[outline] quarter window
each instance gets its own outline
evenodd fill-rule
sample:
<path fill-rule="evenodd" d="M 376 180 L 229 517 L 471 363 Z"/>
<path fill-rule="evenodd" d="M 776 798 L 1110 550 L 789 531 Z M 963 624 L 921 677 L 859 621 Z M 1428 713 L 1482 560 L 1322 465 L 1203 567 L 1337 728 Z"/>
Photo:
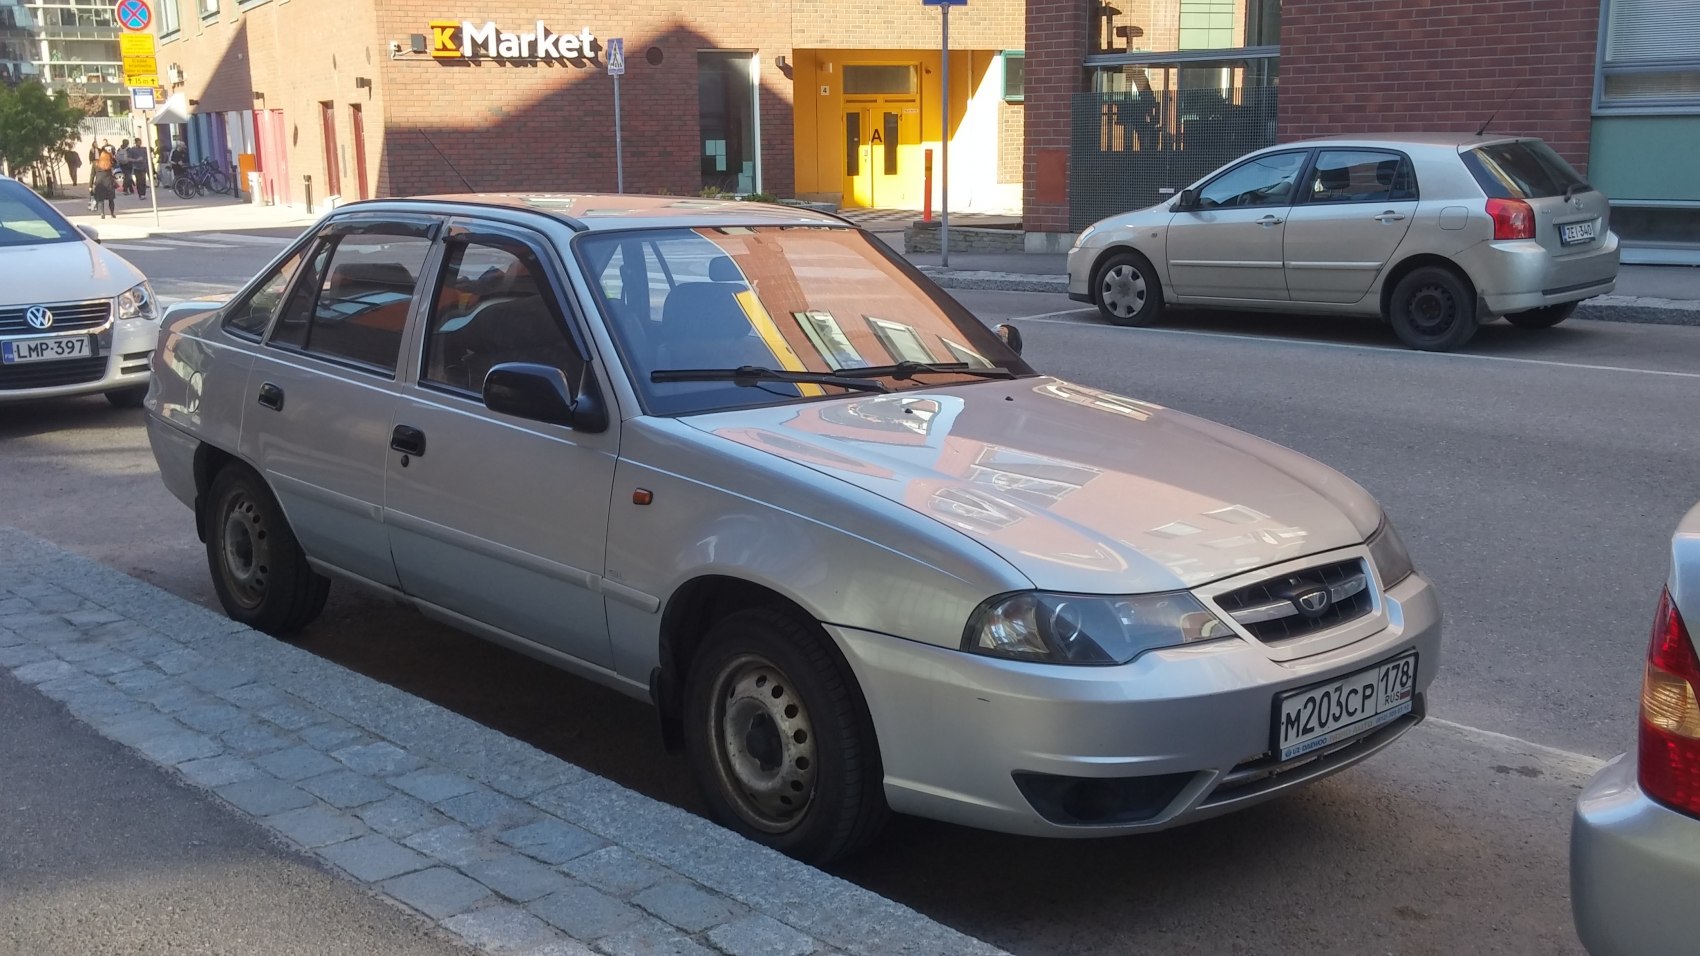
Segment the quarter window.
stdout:
<path fill-rule="evenodd" d="M 1254 158 L 1228 171 L 1201 189 L 1199 196 L 1200 205 L 1205 208 L 1242 206 L 1285 206 L 1293 201 L 1294 184 L 1304 163 L 1305 153 L 1300 151 L 1269 154 Z"/>
<path fill-rule="evenodd" d="M 244 300 L 227 312 L 224 322 L 227 328 L 237 332 L 257 337 L 263 335 L 276 312 L 290 282 L 304 258 L 304 253 L 298 252 L 283 263 L 255 290 Z"/>
<path fill-rule="evenodd" d="M 428 328 L 422 379 L 431 384 L 478 394 L 490 367 L 506 362 L 538 363 L 560 368 L 575 385 L 580 379 L 583 361 L 567 333 L 563 317 L 537 257 L 530 249 L 518 243 L 470 241 L 453 244 Z"/>
<path fill-rule="evenodd" d="M 368 233 L 335 235 L 322 240 L 313 257 L 311 274 L 298 283 L 271 339 L 272 344 L 294 347 L 311 354 L 347 360 L 391 372 L 396 368 L 402 336 L 415 294 L 417 279 L 431 242 L 422 236 Z"/>
<path fill-rule="evenodd" d="M 1308 203 L 1371 202 L 1375 203 L 1415 200 L 1417 195 L 1410 162 L 1398 154 L 1378 151 L 1352 150 L 1324 150 L 1319 152 L 1316 164 L 1308 179 L 1308 188 L 1302 192 Z"/>

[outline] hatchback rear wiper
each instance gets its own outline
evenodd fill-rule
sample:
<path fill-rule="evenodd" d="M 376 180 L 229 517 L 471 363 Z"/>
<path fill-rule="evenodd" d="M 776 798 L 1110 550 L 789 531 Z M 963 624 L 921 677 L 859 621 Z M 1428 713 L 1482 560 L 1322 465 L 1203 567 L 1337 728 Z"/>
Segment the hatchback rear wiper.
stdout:
<path fill-rule="evenodd" d="M 1008 369 L 994 366 L 976 366 L 965 363 L 924 363 L 912 361 L 905 361 L 890 365 L 838 369 L 835 374 L 843 377 L 866 378 L 890 377 L 900 381 L 913 379 L 917 374 L 933 373 L 946 374 L 965 374 L 984 378 L 1013 379 L 1017 375 Z"/>
<path fill-rule="evenodd" d="M 675 369 L 655 370 L 650 373 L 650 380 L 655 383 L 702 381 L 729 381 L 738 386 L 754 386 L 761 382 L 830 385 L 858 391 L 877 392 L 891 392 L 885 384 L 856 377 L 822 373 L 779 370 L 756 366 L 741 366 L 736 368 L 708 369 Z"/>

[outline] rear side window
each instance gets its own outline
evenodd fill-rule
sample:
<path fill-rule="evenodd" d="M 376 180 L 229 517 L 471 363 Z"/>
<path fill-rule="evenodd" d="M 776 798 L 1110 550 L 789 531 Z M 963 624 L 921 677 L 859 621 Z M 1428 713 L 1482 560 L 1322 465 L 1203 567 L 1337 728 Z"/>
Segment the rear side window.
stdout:
<path fill-rule="evenodd" d="M 1374 150 L 1326 149 L 1320 151 L 1308 180 L 1308 186 L 1302 193 L 1308 203 L 1383 202 L 1414 200 L 1418 198 L 1410 161 L 1400 154 Z"/>
<path fill-rule="evenodd" d="M 1464 162 L 1489 198 L 1535 199 L 1565 196 L 1570 190 L 1584 191 L 1593 189 L 1579 173 L 1545 143 L 1537 140 L 1482 145 L 1463 153 Z"/>
<path fill-rule="evenodd" d="M 406 321 L 415 295 L 417 281 L 431 243 L 424 236 L 366 233 L 332 236 L 322 240 L 313 258 L 311 270 L 298 284 L 272 335 L 271 344 L 290 346 L 312 354 L 352 361 L 391 372 L 395 371 Z"/>
<path fill-rule="evenodd" d="M 239 304 L 228 311 L 225 320 L 226 327 L 254 338 L 263 335 L 305 254 L 299 252 L 287 259 L 266 278 L 264 282 Z"/>

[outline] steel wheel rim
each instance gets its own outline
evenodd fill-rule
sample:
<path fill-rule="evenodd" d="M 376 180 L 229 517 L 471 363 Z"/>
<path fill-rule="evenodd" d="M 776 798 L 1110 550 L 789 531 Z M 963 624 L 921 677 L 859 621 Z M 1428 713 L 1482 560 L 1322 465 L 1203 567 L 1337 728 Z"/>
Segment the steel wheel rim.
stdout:
<path fill-rule="evenodd" d="M 811 717 L 788 677 L 777 666 L 757 655 L 745 654 L 728 661 L 715 676 L 711 711 L 707 716 L 713 759 L 722 790 L 740 818 L 761 832 L 779 834 L 795 827 L 810 805 L 816 790 L 817 756 Z"/>
<path fill-rule="evenodd" d="M 1420 287 L 1411 297 L 1408 308 L 1415 331 L 1426 337 L 1438 337 L 1448 331 L 1456 321 L 1458 309 L 1456 301 L 1448 290 L 1436 283 Z"/>
<path fill-rule="evenodd" d="M 265 597 L 271 570 L 272 556 L 266 523 L 255 501 L 248 494 L 238 493 L 232 497 L 227 505 L 220 539 L 221 569 L 232 596 L 246 608 L 257 607 Z"/>
<path fill-rule="evenodd" d="M 1130 318 L 1144 309 L 1148 292 L 1144 278 L 1136 268 L 1123 264 L 1106 270 L 1100 278 L 1100 299 L 1106 309 L 1123 318 Z"/>

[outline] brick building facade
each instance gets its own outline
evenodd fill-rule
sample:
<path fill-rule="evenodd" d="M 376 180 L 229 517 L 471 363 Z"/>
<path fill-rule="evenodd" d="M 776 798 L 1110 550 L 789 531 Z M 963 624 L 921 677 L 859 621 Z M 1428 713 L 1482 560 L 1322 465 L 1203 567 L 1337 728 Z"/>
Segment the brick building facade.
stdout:
<path fill-rule="evenodd" d="M 202 156 L 233 166 L 246 155 L 259 172 L 262 198 L 287 203 L 368 197 L 473 190 L 614 191 L 617 186 L 613 82 L 607 73 L 608 40 L 622 38 L 626 70 L 620 84 L 625 190 L 693 195 L 706 188 L 868 205 L 920 205 L 925 151 L 940 146 L 938 12 L 911 0 L 881 0 L 853 7 L 823 0 L 702 0 L 696 3 L 591 0 L 563 7 L 513 0 L 226 0 L 161 0 L 180 14 L 170 30 L 161 16 L 159 60 L 172 85 L 164 119 Z M 1019 206 L 1020 121 L 1011 121 L 1002 84 L 1006 53 L 1019 50 L 1024 37 L 1024 0 L 992 0 L 952 16 L 952 205 Z M 549 38 L 538 53 L 538 24 Z"/>

